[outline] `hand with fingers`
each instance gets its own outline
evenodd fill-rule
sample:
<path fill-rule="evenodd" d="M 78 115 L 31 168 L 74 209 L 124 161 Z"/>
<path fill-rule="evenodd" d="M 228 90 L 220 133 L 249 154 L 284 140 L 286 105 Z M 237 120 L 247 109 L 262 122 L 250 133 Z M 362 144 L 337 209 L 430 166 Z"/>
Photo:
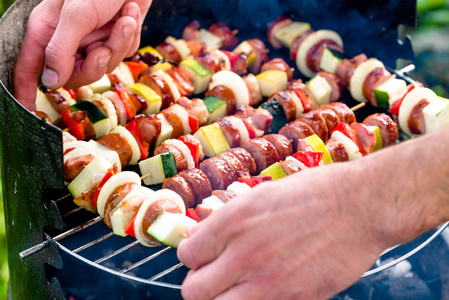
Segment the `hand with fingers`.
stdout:
<path fill-rule="evenodd" d="M 43 0 L 32 12 L 29 18 L 26 31 L 14 69 L 14 95 L 29 110 L 35 110 L 35 98 L 39 77 L 42 73 L 42 84 L 49 88 L 54 89 L 64 86 L 71 88 L 91 83 L 99 79 L 107 72 L 111 72 L 123 59 L 132 55 L 139 48 L 141 27 L 152 0 Z"/>
<path fill-rule="evenodd" d="M 299 172 L 275 182 L 264 182 L 230 202 L 203 221 L 187 229 L 188 238 L 180 243 L 177 251 L 178 257 L 190 270 L 182 285 L 182 295 L 185 300 L 227 299 L 231 300 L 250 299 L 254 300 L 265 299 L 328 299 L 355 283 L 365 271 L 371 267 L 384 249 L 405 242 L 449 219 L 449 184 L 449 171 L 442 166 L 449 157 L 449 152 L 443 150 L 449 146 L 449 130 L 443 130 L 383 150 L 352 162 L 334 164 Z"/>

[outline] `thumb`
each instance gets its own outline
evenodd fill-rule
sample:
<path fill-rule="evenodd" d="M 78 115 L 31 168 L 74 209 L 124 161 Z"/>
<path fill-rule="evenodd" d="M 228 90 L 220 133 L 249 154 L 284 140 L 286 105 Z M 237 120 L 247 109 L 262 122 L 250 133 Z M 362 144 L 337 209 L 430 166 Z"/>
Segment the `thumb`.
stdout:
<path fill-rule="evenodd" d="M 76 57 L 82 39 L 97 28 L 102 27 L 102 20 L 111 20 L 116 13 L 115 9 L 110 8 L 100 12 L 99 10 L 92 7 L 86 7 L 86 3 L 91 3 L 88 1 L 69 0 L 64 2 L 63 8 L 62 8 L 59 22 L 53 35 L 45 50 L 45 66 L 42 78 L 42 83 L 47 87 L 53 89 L 61 87 L 68 81 L 72 74 L 75 65 Z M 121 3 L 112 2 L 117 6 L 117 10 L 121 8 Z M 106 57 L 110 53 L 105 50 Z"/>

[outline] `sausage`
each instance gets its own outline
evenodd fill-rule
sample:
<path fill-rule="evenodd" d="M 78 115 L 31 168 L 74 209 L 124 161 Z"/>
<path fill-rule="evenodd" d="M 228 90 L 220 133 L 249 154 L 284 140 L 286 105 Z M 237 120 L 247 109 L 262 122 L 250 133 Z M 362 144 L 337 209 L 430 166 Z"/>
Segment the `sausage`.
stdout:
<path fill-rule="evenodd" d="M 231 29 L 225 24 L 221 22 L 216 22 L 211 25 L 208 30 L 209 31 L 213 34 L 220 38 L 223 44 L 223 48 L 226 49 L 233 49 L 238 43 L 238 39 L 233 33 Z"/>
<path fill-rule="evenodd" d="M 356 121 L 356 118 L 354 113 L 346 104 L 339 102 L 334 102 L 329 104 L 321 106 L 320 109 L 328 108 L 332 110 L 337 114 L 340 119 L 340 121 L 346 123 L 350 124 Z"/>
<path fill-rule="evenodd" d="M 68 182 L 72 181 L 95 157 L 94 155 L 88 154 L 90 155 L 86 155 L 67 159 L 64 163 L 64 180 Z"/>
<path fill-rule="evenodd" d="M 196 201 L 195 205 L 201 202 L 205 198 L 209 197 L 212 193 L 212 188 L 210 183 L 206 175 L 199 169 L 193 168 L 191 169 L 182 171 L 178 175 L 182 177 L 191 184 L 194 190 L 196 197 Z"/>
<path fill-rule="evenodd" d="M 188 97 L 192 96 L 194 90 L 194 86 L 193 85 L 192 80 L 188 74 L 180 67 L 172 67 L 167 70 L 167 72 L 173 79 L 181 94 L 182 95 L 184 95 Z"/>
<path fill-rule="evenodd" d="M 271 134 L 263 136 L 263 138 L 269 141 L 275 147 L 278 154 L 280 160 L 284 160 L 293 153 L 293 148 L 291 144 L 288 139 L 284 136 L 280 134 Z"/>
<path fill-rule="evenodd" d="M 177 104 L 178 104 L 185 108 L 189 115 L 191 115 L 197 118 L 198 118 L 200 126 L 207 123 L 207 122 L 209 115 L 207 108 L 202 100 L 198 98 L 195 98 L 191 100 L 185 97 L 180 97 L 182 98 L 178 99 Z"/>
<path fill-rule="evenodd" d="M 287 137 L 292 145 L 293 149 L 293 152 L 296 152 L 297 147 L 298 139 L 303 139 L 307 137 L 315 134 L 311 127 L 307 124 L 301 121 L 297 120 L 286 125 L 279 130 L 279 134 L 281 134 Z"/>
<path fill-rule="evenodd" d="M 265 109 L 256 109 L 250 106 L 242 106 L 237 109 L 234 115 L 246 120 L 249 124 L 258 129 L 264 132 L 268 132 L 269 129 L 273 120 L 273 116 Z"/>
<path fill-rule="evenodd" d="M 131 160 L 132 156 L 132 151 L 131 147 L 128 142 L 121 134 L 115 133 L 111 134 L 111 133 L 100 138 L 97 142 L 116 152 L 119 156 L 122 167 L 128 165 Z"/>
<path fill-rule="evenodd" d="M 221 66 L 219 58 L 212 53 L 212 52 L 206 50 L 202 50 L 196 57 L 195 55 L 195 60 L 199 62 L 203 67 L 211 71 L 212 74 L 218 72 L 222 69 Z"/>
<path fill-rule="evenodd" d="M 50 91 L 44 93 L 46 97 L 54 108 L 59 112 L 63 111 L 64 110 L 68 110 L 70 106 L 70 105 L 63 95 L 57 91 Z"/>
<path fill-rule="evenodd" d="M 279 163 L 281 166 L 284 172 L 288 175 L 290 175 L 300 171 L 304 168 L 304 165 L 299 162 L 300 161 L 292 160 L 283 160 L 285 161 L 280 161 Z"/>
<path fill-rule="evenodd" d="M 321 140 L 325 141 L 327 139 L 328 135 L 328 129 L 326 124 L 326 120 L 323 118 L 319 112 L 319 111 L 314 110 L 316 111 L 311 111 L 304 114 L 296 120 L 299 120 L 309 125 L 315 133 L 315 134 L 319 136 Z"/>
<path fill-rule="evenodd" d="M 274 163 L 279 161 L 279 156 L 277 152 L 275 147 L 268 140 L 261 138 L 255 138 L 257 139 L 247 140 L 242 144 L 242 148 L 246 149 L 250 154 L 254 160 L 256 164 L 257 168 L 257 173 L 259 173 Z"/>
<path fill-rule="evenodd" d="M 243 79 L 248 88 L 250 92 L 251 98 L 251 105 L 254 107 L 258 107 L 261 103 L 263 99 L 260 89 L 259 83 L 256 77 L 252 74 L 247 74 L 249 75 L 244 76 Z"/>
<path fill-rule="evenodd" d="M 259 74 L 261 65 L 267 61 L 268 61 L 268 53 L 267 55 L 268 50 L 266 49 L 265 45 L 260 39 L 254 38 L 255 39 L 250 39 L 246 41 L 252 46 L 252 47 L 255 52 L 256 56 L 253 63 L 249 68 L 249 71 L 254 74 Z"/>
<path fill-rule="evenodd" d="M 367 56 L 363 53 L 358 55 L 351 59 L 347 59 L 345 58 L 342 63 L 338 64 L 336 72 L 336 76 L 340 79 L 341 82 L 344 87 L 348 87 L 349 85 L 349 79 L 352 75 L 357 66 L 361 63 L 367 60 Z"/>
<path fill-rule="evenodd" d="M 348 161 L 349 157 L 345 147 L 344 146 L 340 141 L 333 137 L 332 137 L 328 140 L 327 140 L 325 144 L 326 148 L 330 154 L 333 161 L 334 162 L 341 162 Z"/>
<path fill-rule="evenodd" d="M 287 122 L 290 122 L 296 119 L 296 106 L 289 94 L 288 92 L 284 91 L 277 91 L 267 100 L 270 101 L 274 99 L 277 99 L 283 108 L 284 111 L 286 116 Z"/>
<path fill-rule="evenodd" d="M 169 86 L 168 85 L 164 80 L 156 76 L 145 74 L 139 78 L 139 82 L 148 86 L 152 89 L 162 98 L 161 109 L 165 109 L 165 108 L 169 107 L 170 104 L 174 102 L 174 97 Z"/>
<path fill-rule="evenodd" d="M 145 236 L 148 240 L 156 241 L 151 235 L 147 233 L 147 229 L 150 227 L 153 222 L 162 212 L 177 213 L 182 213 L 180 209 L 177 204 L 172 201 L 167 199 L 168 200 L 159 200 L 152 203 L 148 208 L 143 218 L 141 226 L 141 231 Z"/>
<path fill-rule="evenodd" d="M 305 39 L 310 35 L 315 32 L 313 29 L 310 29 L 303 33 L 302 35 L 298 36 L 295 38 L 290 46 L 290 56 L 295 62 L 296 58 L 297 52 L 300 46 Z"/>
<path fill-rule="evenodd" d="M 188 165 L 187 160 L 184 156 L 184 154 L 177 147 L 172 144 L 169 144 L 164 142 L 154 150 L 154 155 L 157 155 L 163 153 L 172 152 L 174 157 L 178 173 L 184 170 L 188 170 Z"/>
<path fill-rule="evenodd" d="M 276 37 L 276 33 L 283 28 L 287 26 L 293 22 L 293 20 L 284 16 L 279 16 L 279 17 L 269 24 L 268 30 L 267 33 L 267 38 L 270 44 L 276 49 L 280 49 L 282 48 L 282 44 L 278 41 Z"/>
<path fill-rule="evenodd" d="M 250 153 L 243 148 L 239 147 L 235 148 L 234 148 L 226 150 L 225 152 L 228 152 L 234 155 L 242 164 L 244 169 L 248 170 L 249 174 L 251 175 L 255 175 L 257 171 L 257 169 L 256 164 L 254 160 L 251 156 Z"/>
<path fill-rule="evenodd" d="M 339 78 L 334 74 L 328 72 L 322 71 L 321 71 L 316 74 L 326 79 L 327 83 L 331 86 L 332 90 L 330 97 L 330 102 L 335 102 L 342 98 L 343 92 L 343 86 Z"/>
<path fill-rule="evenodd" d="M 199 30 L 200 26 L 200 23 L 196 20 L 194 20 L 185 27 L 182 34 L 182 39 L 186 40 L 187 41 L 193 40 L 198 41 L 200 38 Z"/>
<path fill-rule="evenodd" d="M 225 136 L 231 148 L 238 147 L 240 146 L 241 140 L 241 136 L 240 132 L 236 126 L 230 121 L 226 118 L 222 118 L 215 120 L 214 123 L 217 123 Z"/>
<path fill-rule="evenodd" d="M 354 130 L 356 137 L 360 144 L 367 154 L 371 153 L 374 151 L 374 147 L 376 143 L 377 138 L 375 133 L 369 131 L 365 124 L 360 123 L 356 122 L 354 122 L 349 126 Z"/>
<path fill-rule="evenodd" d="M 227 114 L 228 115 L 234 114 L 235 111 L 237 106 L 236 98 L 233 91 L 229 88 L 225 86 L 220 85 L 215 87 L 211 90 L 207 91 L 205 95 L 208 96 L 214 96 L 226 102 L 226 106 Z"/>
<path fill-rule="evenodd" d="M 412 110 L 408 119 L 408 126 L 412 134 L 423 134 L 426 132 L 426 128 L 425 119 L 423 114 L 423 110 L 426 106 L 430 104 L 430 102 L 426 99 L 422 99 L 414 106 Z"/>
<path fill-rule="evenodd" d="M 377 113 L 367 117 L 362 124 L 375 126 L 379 127 L 382 139 L 382 147 L 384 148 L 391 145 L 395 144 L 398 137 L 398 131 L 395 123 L 388 115 L 381 113 Z"/>
<path fill-rule="evenodd" d="M 227 202 L 231 200 L 236 197 L 237 197 L 237 195 L 234 191 L 224 190 L 214 190 L 211 194 L 217 197 L 221 200 L 226 203 Z"/>
<path fill-rule="evenodd" d="M 268 61 L 262 65 L 260 73 L 269 70 L 279 70 L 285 72 L 287 75 L 287 80 L 289 81 L 293 80 L 293 73 L 291 67 L 281 58 L 275 58 Z"/>
<path fill-rule="evenodd" d="M 169 189 L 177 193 L 183 200 L 187 208 L 193 208 L 196 204 L 196 195 L 193 186 L 183 177 L 178 174 L 172 177 L 165 179 L 162 185 L 162 189 Z"/>
<path fill-rule="evenodd" d="M 161 111 L 161 112 L 173 128 L 171 138 L 175 138 L 175 139 L 181 136 L 184 132 L 184 128 L 183 123 L 180 117 L 175 110 L 170 108 L 168 108 Z"/>
<path fill-rule="evenodd" d="M 383 67 L 377 67 L 369 73 L 367 77 L 365 79 L 362 88 L 363 94 L 364 96 L 372 105 L 377 106 L 377 103 L 374 92 L 374 88 L 380 85 L 385 82 L 392 77 L 391 73 Z"/>
<path fill-rule="evenodd" d="M 156 50 L 162 55 L 164 59 L 172 61 L 176 63 L 180 63 L 182 60 L 182 58 L 180 54 L 174 46 L 165 41 L 160 44 L 161 45 L 156 46 Z"/>
<path fill-rule="evenodd" d="M 320 108 L 318 111 L 321 116 L 325 119 L 328 130 L 329 135 L 333 128 L 334 128 L 339 124 L 341 123 L 339 116 L 336 114 L 334 110 L 327 108 Z"/>
<path fill-rule="evenodd" d="M 139 123 L 141 132 L 145 141 L 146 142 L 150 145 L 152 145 L 154 141 L 155 142 L 161 131 L 161 122 L 158 117 L 154 114 L 150 115 L 139 114 L 132 119 L 135 120 Z"/>
<path fill-rule="evenodd" d="M 205 160 L 200 163 L 200 170 L 206 175 L 208 179 L 211 184 L 213 190 L 219 189 L 222 190 L 224 189 L 238 178 L 226 161 L 219 155 Z"/>
<path fill-rule="evenodd" d="M 97 213 L 97 209 L 92 205 L 91 201 L 96 191 L 96 187 L 88 191 L 81 194 L 76 198 L 73 201 L 76 205 L 96 214 Z"/>
<path fill-rule="evenodd" d="M 248 55 L 243 52 L 237 55 L 235 59 L 232 63 L 232 71 L 233 71 L 239 75 L 242 76 L 248 73 Z"/>
<path fill-rule="evenodd" d="M 334 41 L 329 39 L 325 39 L 320 41 L 310 48 L 307 54 L 306 61 L 307 65 L 312 71 L 317 72 L 321 70 L 321 69 L 320 65 L 323 52 L 325 48 L 329 48 L 338 51 L 342 53 L 344 52 L 342 48 Z"/>
<path fill-rule="evenodd" d="M 136 183 L 126 183 L 120 186 L 119 186 L 114 190 L 106 201 L 104 207 L 104 221 L 106 225 L 110 228 L 112 228 L 110 213 L 124 198 L 136 185 Z"/>

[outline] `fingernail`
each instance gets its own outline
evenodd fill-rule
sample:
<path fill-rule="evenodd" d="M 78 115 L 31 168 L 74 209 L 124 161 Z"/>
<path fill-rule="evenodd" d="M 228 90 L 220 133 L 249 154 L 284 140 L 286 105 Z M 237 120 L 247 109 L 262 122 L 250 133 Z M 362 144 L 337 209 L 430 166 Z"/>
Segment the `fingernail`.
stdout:
<path fill-rule="evenodd" d="M 98 64 L 100 68 L 104 68 L 107 67 L 109 62 L 111 58 L 111 55 L 106 55 L 108 56 L 100 57 L 98 60 Z"/>
<path fill-rule="evenodd" d="M 122 28 L 122 30 L 124 37 L 128 37 L 132 35 L 134 32 L 135 27 L 132 25 L 127 25 Z"/>
<path fill-rule="evenodd" d="M 42 81 L 43 85 L 48 87 L 56 85 L 59 81 L 59 77 L 58 73 L 48 68 L 45 68 L 42 77 Z"/>
<path fill-rule="evenodd" d="M 127 15 L 135 19 L 137 19 L 138 13 L 138 7 L 134 6 L 133 6 L 127 10 Z"/>

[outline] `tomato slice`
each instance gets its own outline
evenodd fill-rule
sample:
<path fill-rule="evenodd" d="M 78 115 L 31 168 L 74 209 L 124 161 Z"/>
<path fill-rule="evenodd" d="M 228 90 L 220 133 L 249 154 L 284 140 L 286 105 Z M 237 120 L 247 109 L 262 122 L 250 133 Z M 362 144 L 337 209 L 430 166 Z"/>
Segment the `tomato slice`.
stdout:
<path fill-rule="evenodd" d="M 148 157 L 149 153 L 149 145 L 145 140 L 140 127 L 140 124 L 137 119 L 132 119 L 129 123 L 125 125 L 125 128 L 133 135 L 137 142 L 139 146 L 140 152 L 141 150 L 141 155 L 140 159 L 144 159 Z"/>
<path fill-rule="evenodd" d="M 319 166 L 322 158 L 323 154 L 322 152 L 306 151 L 299 151 L 292 155 L 295 159 L 296 159 L 300 161 L 309 168 Z"/>
<path fill-rule="evenodd" d="M 198 222 L 202 221 L 201 219 L 193 208 L 188 208 L 186 211 L 186 216 Z"/>

